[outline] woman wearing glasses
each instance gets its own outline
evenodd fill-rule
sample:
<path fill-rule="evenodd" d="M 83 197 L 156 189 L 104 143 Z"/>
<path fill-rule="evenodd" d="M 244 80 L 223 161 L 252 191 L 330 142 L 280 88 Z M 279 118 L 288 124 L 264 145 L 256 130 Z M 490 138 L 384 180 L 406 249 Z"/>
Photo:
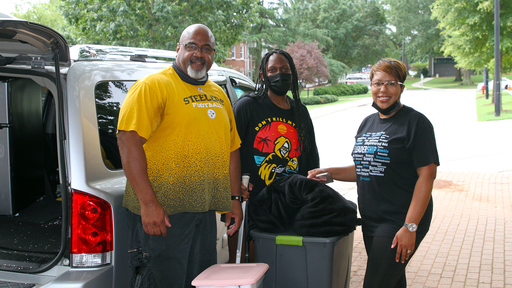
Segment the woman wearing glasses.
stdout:
<path fill-rule="evenodd" d="M 355 138 L 356 142 L 352 154 L 355 165 L 311 170 L 308 177 L 314 179 L 318 173 L 329 172 L 335 180 L 357 182 L 358 192 L 358 205 L 362 220 L 363 237 L 368 258 L 364 287 L 406 287 L 405 267 L 428 231 L 431 222 L 433 206 L 431 194 L 439 160 L 433 127 L 426 117 L 412 108 L 401 104 L 400 100 L 407 74 L 407 69 L 403 63 L 394 59 L 382 59 L 371 68 L 370 75 L 373 106 L 378 112 L 370 115 L 363 120 Z"/>

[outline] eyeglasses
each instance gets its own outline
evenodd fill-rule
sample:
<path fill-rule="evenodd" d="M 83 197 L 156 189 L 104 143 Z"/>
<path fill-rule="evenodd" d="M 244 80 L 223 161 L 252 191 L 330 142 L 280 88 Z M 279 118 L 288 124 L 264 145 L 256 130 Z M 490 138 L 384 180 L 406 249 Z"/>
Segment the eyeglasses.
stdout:
<path fill-rule="evenodd" d="M 179 45 L 183 45 L 188 52 L 197 52 L 200 48 L 202 53 L 209 55 L 213 54 L 216 50 L 210 46 L 208 45 L 203 46 L 201 47 L 194 43 L 185 43 L 187 44 L 182 43 L 178 43 Z"/>
<path fill-rule="evenodd" d="M 376 89 L 382 89 L 384 85 L 387 89 L 392 90 L 396 89 L 399 85 L 403 85 L 403 83 L 402 82 L 394 81 L 388 81 L 384 82 L 371 82 L 371 86 Z"/>

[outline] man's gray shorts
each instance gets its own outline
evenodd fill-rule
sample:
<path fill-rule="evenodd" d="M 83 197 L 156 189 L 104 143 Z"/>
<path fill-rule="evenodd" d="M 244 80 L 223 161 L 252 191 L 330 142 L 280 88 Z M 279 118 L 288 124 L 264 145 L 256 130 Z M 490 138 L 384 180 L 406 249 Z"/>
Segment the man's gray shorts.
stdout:
<path fill-rule="evenodd" d="M 170 222 L 172 227 L 167 228 L 167 236 L 150 236 L 144 232 L 141 221 L 141 216 L 130 212 L 128 217 L 129 245 L 131 276 L 131 287 L 142 288 L 175 288 L 192 287 L 191 282 L 198 274 L 217 262 L 216 247 L 216 217 L 214 211 L 199 213 L 190 213 L 186 212 L 169 215 Z"/>

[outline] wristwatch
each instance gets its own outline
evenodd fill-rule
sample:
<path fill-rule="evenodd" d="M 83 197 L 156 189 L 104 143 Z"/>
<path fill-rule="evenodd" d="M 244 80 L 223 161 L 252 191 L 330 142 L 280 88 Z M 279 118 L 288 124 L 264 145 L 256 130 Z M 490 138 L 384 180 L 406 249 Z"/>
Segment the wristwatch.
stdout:
<path fill-rule="evenodd" d="M 407 228 L 410 232 L 414 232 L 416 231 L 418 227 L 417 224 L 413 223 L 407 223 L 405 221 L 403 226 Z"/>
<path fill-rule="evenodd" d="M 232 200 L 234 200 L 242 202 L 243 200 L 242 196 L 238 195 L 234 196 L 232 194 L 231 199 Z"/>

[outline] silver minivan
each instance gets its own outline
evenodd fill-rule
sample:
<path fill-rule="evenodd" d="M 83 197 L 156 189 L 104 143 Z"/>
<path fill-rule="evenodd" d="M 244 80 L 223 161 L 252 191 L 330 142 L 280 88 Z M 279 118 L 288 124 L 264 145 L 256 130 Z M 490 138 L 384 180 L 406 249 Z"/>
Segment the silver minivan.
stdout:
<path fill-rule="evenodd" d="M 116 138 L 117 116 L 127 91 L 136 80 L 170 65 L 175 56 L 174 51 L 91 45 L 69 47 L 66 41 L 59 33 L 45 26 L 10 17 L 0 17 L 0 267 L 0 287 L 128 287 L 128 258 L 125 223 L 126 210 L 121 205 L 126 181 L 121 165 Z M 254 84 L 249 78 L 235 71 L 215 66 L 209 72 L 210 78 L 223 87 L 233 104 L 244 93 L 253 90 Z M 220 263 L 227 261 L 227 244 L 224 225 L 219 225 L 218 246 Z"/>

